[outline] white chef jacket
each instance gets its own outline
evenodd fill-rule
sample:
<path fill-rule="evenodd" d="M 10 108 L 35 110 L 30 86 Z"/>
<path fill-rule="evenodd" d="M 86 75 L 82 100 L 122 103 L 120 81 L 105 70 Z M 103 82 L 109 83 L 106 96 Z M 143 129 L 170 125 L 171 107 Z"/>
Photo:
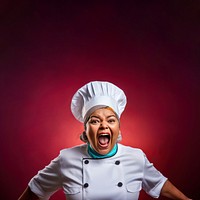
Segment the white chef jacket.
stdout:
<path fill-rule="evenodd" d="M 148 160 L 142 150 L 118 144 L 118 150 L 116 154 L 110 158 L 98 159 L 91 158 L 87 152 L 87 145 L 85 144 L 62 150 L 57 158 L 51 161 L 51 163 L 42 170 L 38 172 L 38 174 L 32 178 L 29 184 L 30 189 L 41 199 L 45 200 L 49 199 L 52 194 L 62 187 L 67 199 L 68 200 L 138 200 L 140 190 L 143 189 L 150 195 L 155 198 L 159 197 L 161 189 L 167 178 L 162 175 Z"/>

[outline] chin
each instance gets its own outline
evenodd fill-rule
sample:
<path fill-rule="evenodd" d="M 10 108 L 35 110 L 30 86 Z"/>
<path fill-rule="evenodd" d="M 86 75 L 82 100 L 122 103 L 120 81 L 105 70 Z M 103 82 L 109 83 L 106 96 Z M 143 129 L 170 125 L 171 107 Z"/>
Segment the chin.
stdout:
<path fill-rule="evenodd" d="M 112 149 L 100 149 L 102 150 L 98 150 L 98 153 L 102 155 L 104 155 L 108 154 L 111 150 Z"/>

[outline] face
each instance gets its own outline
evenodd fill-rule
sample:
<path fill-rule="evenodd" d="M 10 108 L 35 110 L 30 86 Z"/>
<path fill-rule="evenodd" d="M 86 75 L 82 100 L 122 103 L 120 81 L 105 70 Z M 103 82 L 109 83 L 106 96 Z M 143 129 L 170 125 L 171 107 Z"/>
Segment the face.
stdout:
<path fill-rule="evenodd" d="M 114 112 L 110 109 L 104 108 L 100 108 L 102 109 L 98 109 L 91 114 L 89 119 L 86 124 L 86 134 L 89 142 L 93 149 L 98 153 L 102 155 L 104 155 L 110 152 L 116 143 L 120 131 L 119 126 L 119 121 Z"/>

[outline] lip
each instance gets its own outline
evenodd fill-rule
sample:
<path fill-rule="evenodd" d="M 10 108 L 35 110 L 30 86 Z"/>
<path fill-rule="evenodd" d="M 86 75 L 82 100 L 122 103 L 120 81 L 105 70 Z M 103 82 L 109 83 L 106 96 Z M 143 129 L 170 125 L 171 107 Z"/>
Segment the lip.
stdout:
<path fill-rule="evenodd" d="M 101 132 L 97 134 L 97 138 L 98 137 L 101 135 L 106 134 L 111 136 L 112 135 L 108 132 Z"/>
<path fill-rule="evenodd" d="M 98 137 L 102 135 L 109 135 L 110 137 L 110 133 L 106 132 L 102 132 L 98 134 Z"/>

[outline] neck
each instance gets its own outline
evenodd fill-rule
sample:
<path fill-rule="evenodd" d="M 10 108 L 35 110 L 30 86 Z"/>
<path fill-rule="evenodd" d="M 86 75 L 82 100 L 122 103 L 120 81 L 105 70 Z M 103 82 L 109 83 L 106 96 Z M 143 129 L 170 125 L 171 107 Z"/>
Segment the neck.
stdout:
<path fill-rule="evenodd" d="M 118 149 L 118 145 L 116 143 L 115 146 L 113 148 L 108 154 L 102 155 L 98 153 L 92 148 L 90 144 L 88 144 L 88 154 L 93 158 L 99 159 L 104 158 L 108 158 L 113 156 L 117 153 Z"/>

